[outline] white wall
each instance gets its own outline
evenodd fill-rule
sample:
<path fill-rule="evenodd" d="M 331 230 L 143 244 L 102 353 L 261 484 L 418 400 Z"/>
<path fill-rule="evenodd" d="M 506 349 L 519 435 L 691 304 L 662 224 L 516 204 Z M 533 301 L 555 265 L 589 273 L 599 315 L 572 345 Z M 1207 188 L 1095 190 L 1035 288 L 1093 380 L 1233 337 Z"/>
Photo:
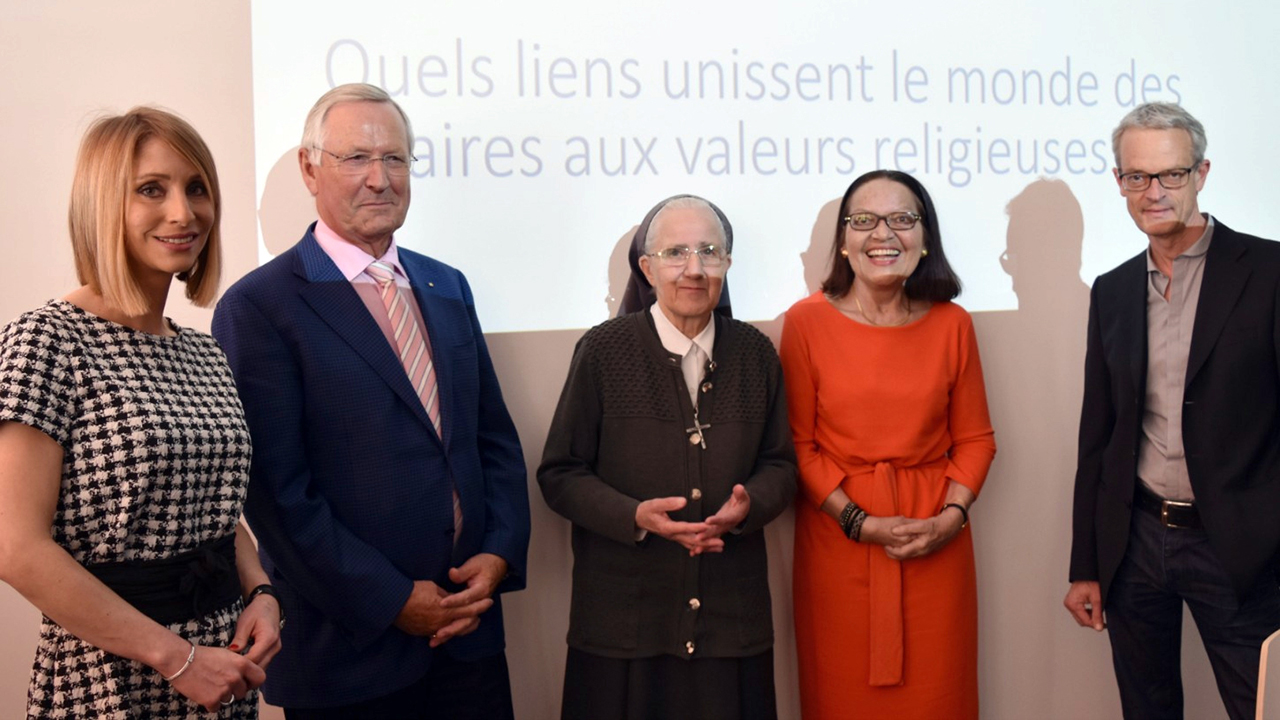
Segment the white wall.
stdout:
<path fill-rule="evenodd" d="M 139 103 L 158 103 L 182 113 L 201 131 L 217 158 L 223 186 L 227 284 L 256 264 L 249 14 L 247 0 L 206 3 L 160 3 L 129 0 L 101 3 L 48 0 L 40 3 L 7 3 L 0 20 L 0 87 L 4 87 L 4 110 L 0 115 L 0 222 L 5 238 L 0 249 L 0 321 L 73 289 L 75 282 L 64 222 L 76 144 L 88 121 L 99 111 L 120 111 Z M 1071 493 L 1087 295 L 1069 259 L 1062 261 L 1045 242 L 1072 213 L 1070 197 L 1046 202 L 1039 211 L 1013 215 L 1008 242 L 1019 251 L 1019 311 L 976 316 L 1000 453 L 972 521 L 977 542 L 981 619 L 980 670 L 983 716 L 990 718 L 1090 718 L 1119 716 L 1107 639 L 1076 627 L 1059 604 L 1065 591 Z M 547 510 L 531 477 L 532 532 L 530 589 L 507 598 L 509 654 L 518 717 L 533 720 L 557 716 L 567 622 L 570 560 L 567 523 Z M 491 335 L 491 350 L 531 468 L 535 467 L 577 331 Z M 39 613 L 8 587 L 0 588 L 0 718 L 21 716 Z M 769 528 L 777 636 L 777 678 L 783 718 L 798 718 L 790 608 L 790 512 Z M 1208 718 L 1224 716 L 1203 651 L 1191 628 L 1184 652 L 1188 717 Z M 211 313 L 191 308 L 178 296 L 168 311 L 179 323 L 207 329 Z M 825 224 L 841 187 L 832 187 L 830 197 L 814 199 L 813 215 Z M 431 197 L 419 193 L 414 203 L 431 205 Z M 776 338 L 777 322 L 761 323 Z"/>

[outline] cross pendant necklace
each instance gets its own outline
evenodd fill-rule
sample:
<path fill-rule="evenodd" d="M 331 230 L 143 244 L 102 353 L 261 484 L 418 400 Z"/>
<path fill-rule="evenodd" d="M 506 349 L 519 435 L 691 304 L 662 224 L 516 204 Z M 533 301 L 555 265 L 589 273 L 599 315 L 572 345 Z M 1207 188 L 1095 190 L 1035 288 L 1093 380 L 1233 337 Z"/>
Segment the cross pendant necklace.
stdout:
<path fill-rule="evenodd" d="M 699 445 L 704 451 L 706 447 L 704 431 L 710 427 L 710 424 L 701 424 L 699 421 L 697 408 L 694 408 L 694 426 L 685 429 L 686 432 L 690 434 L 689 440 L 690 444 Z"/>
<path fill-rule="evenodd" d="M 704 431 L 709 428 L 711 424 L 702 424 L 699 419 L 698 412 L 698 406 L 695 401 L 693 408 L 694 416 L 694 423 L 693 427 L 686 428 L 685 431 L 690 434 L 689 440 L 690 444 L 699 445 L 704 451 L 706 448 Z M 714 360 L 709 360 L 704 375 L 704 381 L 707 374 L 716 370 L 716 364 Z M 704 392 L 711 387 L 708 383 L 701 386 Z"/>

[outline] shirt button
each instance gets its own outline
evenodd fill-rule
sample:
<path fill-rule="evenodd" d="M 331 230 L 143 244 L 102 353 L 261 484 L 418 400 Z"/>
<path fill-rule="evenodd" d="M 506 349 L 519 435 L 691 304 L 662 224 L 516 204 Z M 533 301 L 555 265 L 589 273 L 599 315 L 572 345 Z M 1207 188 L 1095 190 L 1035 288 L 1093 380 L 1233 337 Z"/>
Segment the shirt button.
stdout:
<path fill-rule="evenodd" d="M 699 500 L 702 496 L 702 491 L 698 488 L 693 488 L 690 494 L 691 499 L 695 500 Z"/>
<path fill-rule="evenodd" d="M 700 602 L 698 598 L 693 598 L 688 601 L 689 607 L 694 610 L 698 610 L 700 607 Z"/>
<path fill-rule="evenodd" d="M 688 641 L 685 646 L 687 653 L 691 655 L 695 652 L 695 646 L 692 641 Z"/>

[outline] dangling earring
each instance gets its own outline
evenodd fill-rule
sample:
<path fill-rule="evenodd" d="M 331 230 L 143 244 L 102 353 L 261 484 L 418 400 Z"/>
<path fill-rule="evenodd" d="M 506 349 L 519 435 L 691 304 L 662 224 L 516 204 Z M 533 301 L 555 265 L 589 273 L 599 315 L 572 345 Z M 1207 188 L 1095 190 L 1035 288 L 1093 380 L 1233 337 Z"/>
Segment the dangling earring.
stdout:
<path fill-rule="evenodd" d="M 849 255 L 847 248 L 842 248 L 840 252 L 842 256 L 847 258 Z"/>
<path fill-rule="evenodd" d="M 929 253 L 930 252 L 926 249 L 922 249 L 921 256 L 923 257 L 927 257 Z"/>

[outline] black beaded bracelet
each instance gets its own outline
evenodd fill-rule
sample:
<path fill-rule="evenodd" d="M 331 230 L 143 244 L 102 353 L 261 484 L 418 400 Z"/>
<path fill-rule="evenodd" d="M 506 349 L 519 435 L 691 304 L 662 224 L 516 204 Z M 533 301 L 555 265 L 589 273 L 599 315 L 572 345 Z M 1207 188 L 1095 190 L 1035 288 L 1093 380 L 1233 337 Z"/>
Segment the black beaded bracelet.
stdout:
<path fill-rule="evenodd" d="M 940 514 L 950 507 L 957 508 L 962 513 L 963 519 L 961 529 L 964 529 L 969 523 L 969 516 L 966 508 L 962 505 L 958 503 L 945 503 L 938 513 Z"/>
<path fill-rule="evenodd" d="M 275 588 L 270 584 L 260 584 L 252 589 L 246 598 L 245 603 L 246 608 L 259 595 L 267 595 L 275 599 L 279 608 L 280 622 L 280 628 L 284 627 L 286 618 L 284 606 Z"/>
<path fill-rule="evenodd" d="M 842 511 L 839 519 L 839 523 L 843 533 L 849 538 L 854 517 L 860 509 L 854 502 L 848 502 Z"/>
<path fill-rule="evenodd" d="M 866 511 L 859 509 L 857 515 L 852 524 L 848 537 L 855 542 L 860 542 L 860 536 L 863 525 L 868 516 Z"/>

